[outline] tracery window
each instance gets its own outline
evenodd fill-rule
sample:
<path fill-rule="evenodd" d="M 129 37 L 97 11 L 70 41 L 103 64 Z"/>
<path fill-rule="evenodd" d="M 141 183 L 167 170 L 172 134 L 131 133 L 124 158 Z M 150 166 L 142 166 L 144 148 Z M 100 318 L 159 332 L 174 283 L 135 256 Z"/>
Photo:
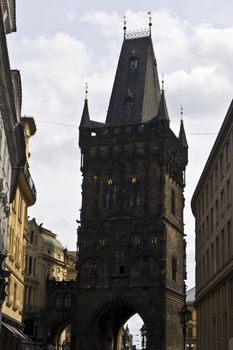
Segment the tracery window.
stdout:
<path fill-rule="evenodd" d="M 108 208 L 112 208 L 116 206 L 117 196 L 117 185 L 113 183 L 112 179 L 109 179 L 106 187 L 105 202 L 105 207 Z"/>
<path fill-rule="evenodd" d="M 133 177 L 131 180 L 129 191 L 129 206 L 131 207 L 140 206 L 141 202 L 140 191 L 141 193 L 141 188 L 140 184 L 137 180 L 136 177 Z"/>

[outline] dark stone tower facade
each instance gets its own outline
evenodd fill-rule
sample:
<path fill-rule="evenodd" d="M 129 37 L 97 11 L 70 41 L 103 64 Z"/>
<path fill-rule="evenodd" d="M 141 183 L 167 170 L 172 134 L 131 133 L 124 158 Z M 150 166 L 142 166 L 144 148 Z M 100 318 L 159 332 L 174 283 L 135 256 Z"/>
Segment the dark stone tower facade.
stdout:
<path fill-rule="evenodd" d="M 187 143 L 182 122 L 179 137 L 172 132 L 164 94 L 160 89 L 151 36 L 149 32 L 133 36 L 125 34 L 108 111 L 106 123 L 91 122 L 86 99 L 80 126 L 81 170 L 83 175 L 81 219 L 78 231 L 78 244 L 79 254 L 76 298 L 73 309 L 72 336 L 72 345 L 74 350 L 116 350 L 118 332 L 125 322 L 137 312 L 142 318 L 147 330 L 147 350 L 179 350 L 183 348 L 183 336 L 179 313 L 184 305 L 185 253 L 185 244 L 183 228 L 184 186 L 184 175 L 187 162 Z"/>

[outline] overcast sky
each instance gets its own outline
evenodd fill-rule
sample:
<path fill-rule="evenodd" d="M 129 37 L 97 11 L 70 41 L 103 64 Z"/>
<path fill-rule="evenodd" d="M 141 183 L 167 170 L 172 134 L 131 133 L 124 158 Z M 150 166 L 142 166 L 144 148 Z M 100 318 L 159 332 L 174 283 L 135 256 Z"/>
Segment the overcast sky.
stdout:
<path fill-rule="evenodd" d="M 233 88 L 233 27 L 232 22 L 233 4 L 232 0 L 206 0 L 154 1 L 150 0 L 142 2 L 121 0 L 115 1 L 87 0 L 83 1 L 71 0 L 18 0 L 17 5 L 17 33 L 8 35 L 8 42 L 11 67 L 21 70 L 23 97 L 22 114 L 35 116 L 37 132 L 31 140 L 31 171 L 38 193 L 37 203 L 29 211 L 30 218 L 35 217 L 37 222 L 57 234 L 64 246 L 74 250 L 76 245 L 76 221 L 79 217 L 81 185 L 81 177 L 79 169 L 80 155 L 78 144 L 78 129 L 83 107 L 85 81 L 89 83 L 89 108 L 91 119 L 105 121 L 112 86 L 123 38 L 123 15 L 127 16 L 127 29 L 138 29 L 148 27 L 148 10 L 152 10 L 152 34 L 159 75 L 165 74 L 165 93 L 173 131 L 178 133 L 180 114 L 180 105 L 184 105 L 184 117 L 189 147 L 189 164 L 187 170 L 185 225 L 188 243 L 188 288 L 194 287 L 194 224 L 190 208 L 191 197 L 209 153 L 231 101 Z"/>

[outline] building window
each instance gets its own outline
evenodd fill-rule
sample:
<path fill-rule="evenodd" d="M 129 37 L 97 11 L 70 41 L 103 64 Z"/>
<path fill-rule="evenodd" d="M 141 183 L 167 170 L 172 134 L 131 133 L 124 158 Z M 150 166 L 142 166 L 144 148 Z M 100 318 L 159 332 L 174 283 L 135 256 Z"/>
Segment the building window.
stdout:
<path fill-rule="evenodd" d="M 226 152 L 226 165 L 227 167 L 230 163 L 230 152 L 229 141 L 227 141 L 226 144 L 225 148 Z"/>
<path fill-rule="evenodd" d="M 133 177 L 130 184 L 129 195 L 129 206 L 131 207 L 140 206 L 141 201 L 140 194 L 140 189 L 141 191 L 140 185 L 135 177 Z"/>
<path fill-rule="evenodd" d="M 193 336 L 192 331 L 192 327 L 188 327 L 187 330 L 187 334 L 188 338 L 192 338 Z"/>
<path fill-rule="evenodd" d="M 105 239 L 101 237 L 99 240 L 99 245 L 100 247 L 104 247 L 105 245 Z"/>
<path fill-rule="evenodd" d="M 219 266 L 219 239 L 220 238 L 216 237 L 216 267 L 218 270 Z"/>
<path fill-rule="evenodd" d="M 125 253 L 122 251 L 117 251 L 115 255 L 115 270 L 116 274 L 125 274 Z"/>
<path fill-rule="evenodd" d="M 224 227 L 221 231 L 221 238 L 222 254 L 222 264 L 224 264 L 225 260 L 225 238 Z"/>
<path fill-rule="evenodd" d="M 157 238 L 154 234 L 154 236 L 152 236 L 151 243 L 153 246 L 157 244 Z"/>
<path fill-rule="evenodd" d="M 215 225 L 218 225 L 219 219 L 219 210 L 218 199 L 216 199 L 215 204 Z"/>
<path fill-rule="evenodd" d="M 172 267 L 171 265 L 172 269 L 172 280 L 175 281 L 176 281 L 177 269 L 177 258 L 173 256 L 172 259 L 172 265 L 171 263 Z"/>
<path fill-rule="evenodd" d="M 217 188 L 218 184 L 218 165 L 216 164 L 214 169 L 215 183 L 215 188 Z"/>
<path fill-rule="evenodd" d="M 112 182 L 112 179 L 109 179 L 106 188 L 105 203 L 105 207 L 108 208 L 112 208 L 116 206 L 117 194 L 117 185 Z"/>
<path fill-rule="evenodd" d="M 222 189 L 220 194 L 221 204 L 221 215 L 223 215 L 225 210 L 225 205 L 224 196 L 224 192 Z"/>
<path fill-rule="evenodd" d="M 213 234 L 214 228 L 214 213 L 213 208 L 211 208 L 210 215 L 210 220 L 211 230 L 211 234 Z"/>
<path fill-rule="evenodd" d="M 210 232 L 209 223 L 209 215 L 207 215 L 206 220 L 206 227 L 207 239 L 209 236 L 209 230 Z"/>
<path fill-rule="evenodd" d="M 136 245 L 140 245 L 141 243 L 141 238 L 139 236 L 135 236 L 133 239 L 133 244 Z"/>
<path fill-rule="evenodd" d="M 210 178 L 209 182 L 210 181 L 209 185 L 210 197 L 212 200 L 213 190 L 213 177 L 211 174 Z"/>
<path fill-rule="evenodd" d="M 130 69 L 132 70 L 136 70 L 138 66 L 138 59 L 134 56 L 132 56 L 130 60 Z"/>
<path fill-rule="evenodd" d="M 124 120 L 129 122 L 132 118 L 133 114 L 133 109 L 134 105 L 133 102 L 133 98 L 130 96 L 129 96 L 125 99 L 123 111 L 124 116 Z"/>
<path fill-rule="evenodd" d="M 83 243 L 85 248 L 88 248 L 90 244 L 90 241 L 88 240 L 84 240 L 84 242 Z"/>
<path fill-rule="evenodd" d="M 228 244 L 228 258 L 230 261 L 230 259 L 232 255 L 232 240 L 231 225 L 231 221 L 230 219 L 227 223 L 227 228 Z"/>
<path fill-rule="evenodd" d="M 207 256 L 206 254 L 207 260 L 207 278 L 209 278 L 210 272 L 210 266 L 209 255 L 209 251 L 207 248 Z"/>
<path fill-rule="evenodd" d="M 231 192 L 230 179 L 228 179 L 227 182 L 226 188 L 227 186 L 226 190 L 227 194 L 226 192 L 227 196 L 227 206 L 229 206 L 231 201 Z"/>
<path fill-rule="evenodd" d="M 220 176 L 222 176 L 223 172 L 223 154 L 220 155 L 220 161 L 219 159 L 220 165 Z"/>
<path fill-rule="evenodd" d="M 29 256 L 28 263 L 28 274 L 31 275 L 32 271 L 32 258 L 33 257 Z"/>
<path fill-rule="evenodd" d="M 176 213 L 176 201 L 175 192 L 172 188 L 171 193 L 171 211 L 174 216 Z"/>

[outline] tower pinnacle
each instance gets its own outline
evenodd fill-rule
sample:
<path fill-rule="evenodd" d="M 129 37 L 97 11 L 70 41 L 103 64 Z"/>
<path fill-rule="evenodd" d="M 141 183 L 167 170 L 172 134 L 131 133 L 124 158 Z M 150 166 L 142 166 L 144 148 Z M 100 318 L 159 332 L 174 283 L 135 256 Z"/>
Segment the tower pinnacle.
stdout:
<path fill-rule="evenodd" d="M 150 36 L 151 34 L 152 20 L 152 18 L 151 11 L 148 12 L 149 18 L 149 26 Z"/>

